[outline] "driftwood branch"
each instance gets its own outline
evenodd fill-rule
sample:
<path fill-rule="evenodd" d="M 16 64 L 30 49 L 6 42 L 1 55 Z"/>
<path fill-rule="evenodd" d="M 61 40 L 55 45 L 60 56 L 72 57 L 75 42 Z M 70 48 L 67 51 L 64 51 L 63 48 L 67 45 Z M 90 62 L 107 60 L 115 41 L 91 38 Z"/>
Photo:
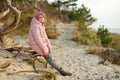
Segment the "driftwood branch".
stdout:
<path fill-rule="evenodd" d="M 23 52 L 30 52 L 33 56 L 34 60 L 33 61 L 33 67 L 35 71 L 36 69 L 35 62 L 37 59 L 38 61 L 37 56 L 41 56 L 38 54 L 36 53 L 38 52 L 36 52 L 29 47 L 25 48 L 27 47 L 13 47 L 11 48 L 4 48 L 2 49 L 6 50 L 10 52 L 17 51 L 19 52 L 14 56 L 12 57 L 16 57 L 19 53 L 20 55 L 21 50 Z M 28 59 L 24 59 L 24 61 L 30 60 Z M 45 67 L 47 67 L 47 63 L 46 62 Z"/>
<path fill-rule="evenodd" d="M 0 14 L 0 19 L 4 18 L 10 11 L 10 9 L 7 9 L 7 10 Z"/>
<path fill-rule="evenodd" d="M 4 69 L 0 69 L 0 73 L 1 72 L 7 71 Z"/>
<path fill-rule="evenodd" d="M 2 48 L 5 50 L 10 51 L 8 52 L 18 51 L 31 52 L 37 54 L 36 52 L 29 47 L 13 47 L 9 48 Z"/>
<path fill-rule="evenodd" d="M 4 31 L 1 32 L 0 36 L 2 36 L 16 29 L 17 28 L 17 24 L 18 24 L 20 20 L 21 12 L 20 10 L 16 9 L 16 7 L 13 7 L 11 4 L 11 0 L 7 0 L 8 8 L 15 14 L 15 18 L 11 25 L 5 28 Z"/>
<path fill-rule="evenodd" d="M 57 80 L 56 79 L 55 73 L 54 75 L 52 72 L 40 70 L 30 70 L 32 71 L 27 70 L 25 71 L 20 71 L 9 73 L 6 74 L 9 75 L 14 75 L 20 73 L 27 72 L 31 73 L 29 72 L 41 73 L 51 74 L 53 76 L 53 80 Z"/>

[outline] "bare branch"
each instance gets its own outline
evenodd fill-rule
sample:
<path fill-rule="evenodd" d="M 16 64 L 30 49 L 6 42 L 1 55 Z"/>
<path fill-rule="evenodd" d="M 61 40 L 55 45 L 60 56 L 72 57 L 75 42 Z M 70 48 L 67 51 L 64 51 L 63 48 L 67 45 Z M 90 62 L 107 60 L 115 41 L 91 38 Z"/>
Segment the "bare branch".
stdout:
<path fill-rule="evenodd" d="M 11 0 L 7 0 L 7 4 L 10 10 L 15 14 L 15 18 L 13 22 L 10 26 L 5 28 L 4 31 L 1 32 L 0 36 L 2 36 L 16 29 L 17 28 L 17 24 L 18 24 L 20 20 L 21 12 L 20 10 L 16 9 L 16 7 L 13 7 L 11 4 Z"/>
<path fill-rule="evenodd" d="M 37 7 L 33 5 L 32 4 L 29 0 L 26 0 L 30 5 L 32 7 L 39 11 L 40 11 L 42 10 Z"/>
<path fill-rule="evenodd" d="M 10 9 L 7 9 L 7 10 L 0 14 L 0 19 L 1 19 L 7 15 L 10 11 Z"/>
<path fill-rule="evenodd" d="M 28 72 L 28 73 L 32 72 L 37 73 L 42 73 L 51 74 L 49 75 L 53 76 L 52 80 L 56 80 L 56 78 L 55 74 L 52 73 L 52 72 L 41 70 L 27 70 L 25 71 L 19 71 L 8 73 L 6 74 L 9 75 L 14 75 L 19 73 L 23 73 Z"/>
<path fill-rule="evenodd" d="M 32 52 L 36 52 L 29 47 L 12 47 L 10 48 L 3 48 L 3 49 L 11 52 L 14 51 L 23 51 Z"/>

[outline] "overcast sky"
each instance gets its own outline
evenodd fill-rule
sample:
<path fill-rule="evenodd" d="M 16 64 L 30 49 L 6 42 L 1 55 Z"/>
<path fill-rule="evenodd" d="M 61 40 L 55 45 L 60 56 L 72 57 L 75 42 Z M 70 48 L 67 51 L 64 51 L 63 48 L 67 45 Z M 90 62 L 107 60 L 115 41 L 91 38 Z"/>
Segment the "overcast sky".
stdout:
<path fill-rule="evenodd" d="M 91 14 L 96 18 L 98 19 L 97 22 L 92 25 L 93 28 L 96 28 L 100 26 L 98 25 L 105 25 L 106 28 L 120 28 L 120 0 L 78 0 L 78 3 L 77 1 L 79 8 L 84 2 L 84 5 L 90 9 L 91 10 Z M 53 0 L 48 0 L 51 1 L 55 1 Z"/>
<path fill-rule="evenodd" d="M 87 8 L 88 6 L 89 10 L 90 8 L 91 10 L 92 15 L 98 19 L 96 23 L 94 23 L 92 27 L 95 28 L 99 27 L 99 25 L 105 25 L 105 27 L 110 28 L 120 28 L 120 0 L 78 0 L 78 3 L 77 1 L 79 8 L 83 2 Z"/>

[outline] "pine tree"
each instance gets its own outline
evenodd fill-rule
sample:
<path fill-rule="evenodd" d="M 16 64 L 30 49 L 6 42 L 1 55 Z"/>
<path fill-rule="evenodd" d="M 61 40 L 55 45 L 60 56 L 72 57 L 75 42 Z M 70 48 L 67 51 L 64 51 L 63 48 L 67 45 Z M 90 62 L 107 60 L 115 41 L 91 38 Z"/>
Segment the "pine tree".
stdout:
<path fill-rule="evenodd" d="M 88 26 L 92 25 L 97 19 L 91 16 L 93 15 L 90 13 L 90 9 L 88 9 L 88 8 L 83 5 L 85 4 L 82 4 L 81 8 L 80 8 L 76 10 L 71 11 L 69 15 L 69 18 L 72 20 L 77 20 L 79 23 L 79 29 L 84 30 L 86 30 Z"/>
<path fill-rule="evenodd" d="M 111 43 L 112 42 L 112 38 L 109 37 L 110 34 L 107 28 L 104 28 L 104 24 L 102 27 L 101 25 L 98 29 L 97 34 L 100 39 L 102 44 L 104 47 L 108 47 Z"/>

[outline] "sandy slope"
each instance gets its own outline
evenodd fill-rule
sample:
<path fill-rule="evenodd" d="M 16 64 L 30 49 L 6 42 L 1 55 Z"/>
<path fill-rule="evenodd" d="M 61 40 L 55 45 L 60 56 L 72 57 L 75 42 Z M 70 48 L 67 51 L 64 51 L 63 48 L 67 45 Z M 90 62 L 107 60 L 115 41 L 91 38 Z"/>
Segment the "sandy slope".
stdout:
<path fill-rule="evenodd" d="M 52 72 L 56 74 L 57 78 L 57 80 L 120 80 L 120 66 L 114 65 L 108 62 L 104 63 L 107 65 L 98 64 L 98 62 L 102 60 L 102 59 L 97 56 L 88 54 L 86 54 L 86 50 L 88 47 L 89 46 L 79 45 L 71 40 L 73 31 L 76 27 L 74 25 L 68 24 L 63 24 L 61 23 L 57 25 L 60 29 L 62 33 L 62 34 L 59 38 L 54 40 L 50 40 L 53 46 L 52 51 L 52 56 L 56 63 L 62 67 L 67 71 L 71 72 L 72 74 L 72 76 L 67 76 L 65 77 L 60 75 L 56 70 L 52 71 Z M 8 76 L 6 73 L 15 71 L 26 70 L 33 70 L 32 66 L 27 64 L 26 62 L 22 62 L 21 63 L 20 58 L 6 58 L 2 56 L 12 56 L 14 55 L 10 53 L 3 50 L 0 50 L 0 62 L 1 64 L 7 61 L 7 60 L 11 62 L 11 64 L 4 72 L 0 72 L 0 80 L 41 80 L 40 76 L 38 74 L 34 73 L 25 73 L 17 74 L 12 76 Z M 28 42 L 24 41 L 23 41 L 19 39 L 20 43 L 18 46 L 28 46 Z M 52 70 L 49 68 L 46 69 L 42 66 L 40 64 L 38 69 L 44 70 L 43 69 L 50 71 Z M 18 36 L 17 40 L 19 38 Z M 45 80 L 44 78 L 43 80 Z"/>
<path fill-rule="evenodd" d="M 60 28 L 63 33 L 57 40 L 51 40 L 52 44 L 53 44 L 53 48 L 52 55 L 58 65 L 60 65 L 65 69 L 68 71 L 72 72 L 74 74 L 70 77 L 64 77 L 60 75 L 58 75 L 58 80 L 120 80 L 120 66 L 109 64 L 111 63 L 107 62 L 106 63 L 107 66 L 100 64 L 97 63 L 102 60 L 100 59 L 102 58 L 98 58 L 100 57 L 94 55 L 86 54 L 86 52 L 85 52 L 88 47 L 87 46 L 79 45 L 71 40 L 72 36 L 73 33 L 72 33 L 75 27 L 74 25 L 68 24 L 59 24 L 58 27 Z"/>

